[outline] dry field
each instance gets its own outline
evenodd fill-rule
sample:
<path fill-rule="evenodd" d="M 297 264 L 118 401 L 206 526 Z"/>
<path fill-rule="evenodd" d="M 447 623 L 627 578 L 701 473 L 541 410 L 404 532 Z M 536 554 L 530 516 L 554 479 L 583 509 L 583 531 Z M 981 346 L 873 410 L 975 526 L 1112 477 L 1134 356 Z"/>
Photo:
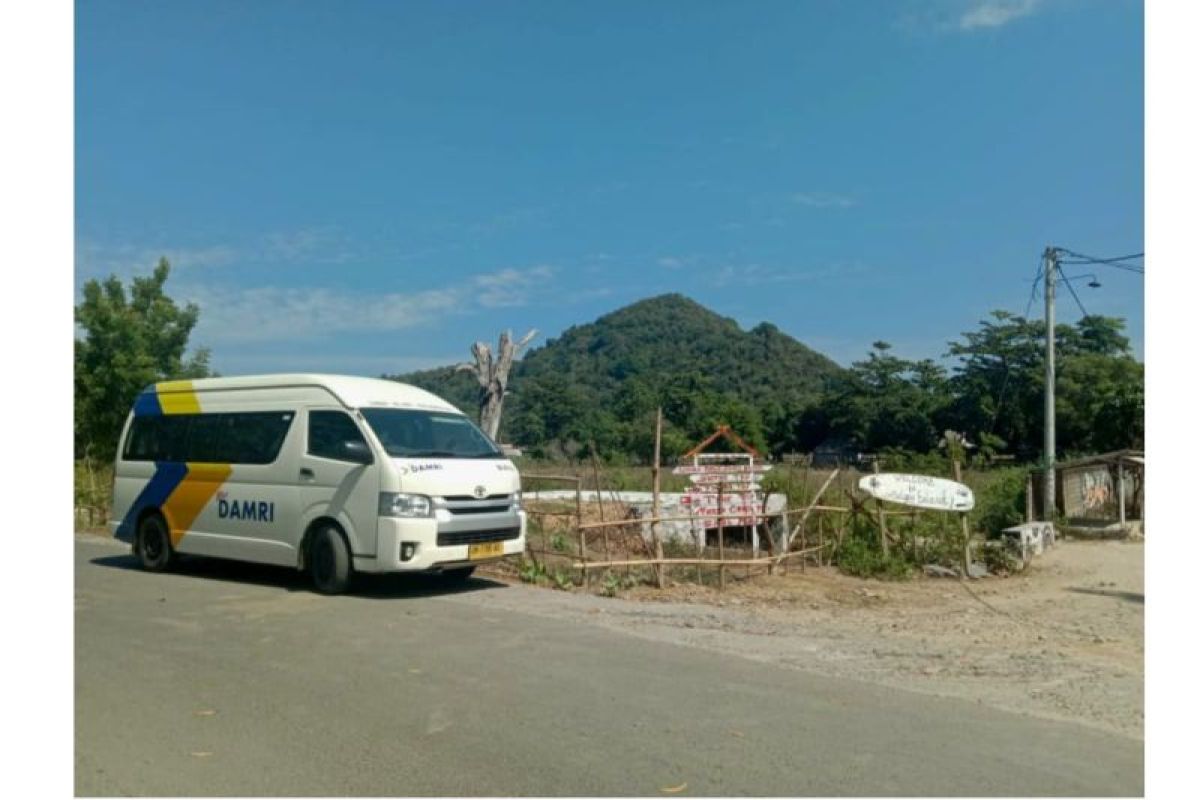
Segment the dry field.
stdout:
<path fill-rule="evenodd" d="M 881 582 L 847 577 L 830 568 L 731 580 L 726 590 L 680 582 L 660 591 L 643 585 L 610 598 L 587 592 L 556 593 L 562 602 L 545 604 L 545 614 L 574 616 L 648 637 L 737 654 L 747 658 L 926 693 L 968 698 L 983 704 L 1037 716 L 1071 721 L 1138 738 L 1143 737 L 1143 669 L 1144 551 L 1141 543 L 1066 541 L 1036 560 L 1026 572 L 1013 578 L 991 578 L 965 583 L 952 579 L 925 578 L 906 582 Z M 536 593 L 517 593 L 495 599 L 537 613 Z M 510 569 L 497 571 L 493 576 L 515 581 Z"/>

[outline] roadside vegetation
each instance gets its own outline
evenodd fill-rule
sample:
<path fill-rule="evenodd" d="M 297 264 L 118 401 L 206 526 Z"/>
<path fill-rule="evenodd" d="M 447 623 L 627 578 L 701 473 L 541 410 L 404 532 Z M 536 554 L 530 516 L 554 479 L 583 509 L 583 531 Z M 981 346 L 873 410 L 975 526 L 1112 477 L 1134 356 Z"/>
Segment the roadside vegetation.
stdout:
<path fill-rule="evenodd" d="M 763 483 L 766 491 L 786 494 L 793 509 L 809 503 L 821 477 L 818 472 L 782 462 L 784 455 L 831 448 L 844 457 L 873 452 L 891 470 L 950 477 L 952 455 L 940 446 L 944 430 L 960 431 L 976 446 L 957 455 L 978 501 L 969 521 L 974 532 L 990 535 L 1023 519 L 1025 467 L 1040 457 L 1043 327 L 1039 322 L 1000 311 L 948 344 L 949 364 L 901 359 L 881 340 L 846 370 L 766 322 L 748 331 L 679 294 L 647 299 L 567 331 L 526 354 L 513 371 L 499 438 L 519 444 L 527 455 L 516 459 L 528 490 L 565 486 L 536 475 L 575 474 L 607 491 L 651 490 L 654 414 L 660 406 L 664 413 L 662 492 L 682 492 L 688 482 L 668 469 L 683 452 L 724 424 L 779 462 Z M 128 287 L 115 277 L 86 282 L 75 310 L 75 489 L 77 526 L 102 527 L 111 501 L 111 465 L 123 421 L 138 392 L 155 381 L 209 377 L 209 351 L 188 348 L 200 311 L 194 304 L 178 304 L 165 292 L 171 266 L 163 258 L 149 276 L 133 278 Z M 1140 446 L 1143 438 L 1143 365 L 1133 357 L 1122 319 L 1089 316 L 1056 328 L 1060 370 L 1058 431 L 1065 456 Z M 961 527 L 946 514 L 917 513 L 888 518 L 894 544 L 885 555 L 867 513 L 840 524 L 813 519 L 815 535 L 837 537 L 828 559 L 849 574 L 893 578 L 909 576 L 926 564 L 954 564 L 962 550 Z M 470 377 L 449 367 L 397 377 L 431 389 L 475 416 L 478 387 Z M 526 580 L 568 588 L 572 572 L 534 561 L 519 568 Z M 545 549 L 565 562 L 578 552 L 578 538 L 556 527 Z M 978 555 L 994 571 L 1009 568 L 1008 554 L 985 546 Z M 620 578 L 596 577 L 609 593 L 638 577 L 626 570 Z M 844 505 L 853 481 L 833 488 Z"/>

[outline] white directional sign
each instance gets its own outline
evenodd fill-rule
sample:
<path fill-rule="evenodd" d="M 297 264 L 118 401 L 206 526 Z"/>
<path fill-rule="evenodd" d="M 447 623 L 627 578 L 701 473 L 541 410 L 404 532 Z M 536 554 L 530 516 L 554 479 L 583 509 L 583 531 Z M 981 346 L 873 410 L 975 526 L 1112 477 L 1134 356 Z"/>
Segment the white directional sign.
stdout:
<path fill-rule="evenodd" d="M 687 475 L 691 484 L 680 502 L 689 513 L 696 515 L 705 528 L 751 526 L 762 522 L 760 482 L 763 474 L 770 469 L 769 465 L 758 463 L 750 456 L 742 454 L 700 454 L 692 464 L 679 465 L 672 471 L 676 474 Z M 741 463 L 703 463 L 703 460 L 724 460 L 741 459 Z"/>
<path fill-rule="evenodd" d="M 917 475 L 882 473 L 862 477 L 859 482 L 859 488 L 878 499 L 903 505 L 934 510 L 964 512 L 974 508 L 975 502 L 972 490 L 963 484 L 946 479 Z"/>
<path fill-rule="evenodd" d="M 728 491 L 736 491 L 738 486 L 757 485 L 760 479 L 759 475 L 751 473 L 723 473 L 719 474 L 694 474 L 687 476 L 692 484 L 707 486 L 712 491 L 716 491 L 719 485 Z"/>
<path fill-rule="evenodd" d="M 672 470 L 674 474 L 695 475 L 734 475 L 755 474 L 765 472 L 771 469 L 770 465 L 750 463 L 744 464 L 701 464 L 681 465 L 676 467 Z"/>

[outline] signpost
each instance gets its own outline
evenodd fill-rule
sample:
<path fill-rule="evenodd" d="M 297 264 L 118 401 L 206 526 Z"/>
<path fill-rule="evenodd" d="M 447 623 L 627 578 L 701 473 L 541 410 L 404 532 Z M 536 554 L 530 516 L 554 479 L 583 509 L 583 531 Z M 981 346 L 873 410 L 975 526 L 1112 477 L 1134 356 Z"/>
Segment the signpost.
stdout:
<path fill-rule="evenodd" d="M 959 482 L 930 476 L 886 473 L 867 475 L 859 480 L 859 488 L 876 499 L 914 507 L 933 510 L 965 512 L 974 508 L 975 501 L 972 489 Z"/>
<path fill-rule="evenodd" d="M 761 462 L 759 454 L 726 426 L 722 426 L 710 437 L 684 456 L 692 461 L 673 468 L 673 473 L 688 476 L 690 485 L 681 499 L 681 504 L 695 516 L 702 530 L 717 529 L 722 547 L 724 528 L 731 526 L 756 528 L 759 522 L 759 511 L 762 506 L 761 489 L 761 476 L 772 467 Z M 707 453 L 701 452 L 711 443 L 722 436 L 737 446 L 743 452 L 725 453 Z"/>
<path fill-rule="evenodd" d="M 972 490 L 961 482 L 961 467 L 956 459 L 953 464 L 956 481 L 921 475 L 878 473 L 861 478 L 858 487 L 880 502 L 879 519 L 881 536 L 885 537 L 882 501 L 890 502 L 918 508 L 959 513 L 962 527 L 963 543 L 963 577 L 971 577 L 971 547 L 969 526 L 966 513 L 974 508 L 975 502 Z"/>

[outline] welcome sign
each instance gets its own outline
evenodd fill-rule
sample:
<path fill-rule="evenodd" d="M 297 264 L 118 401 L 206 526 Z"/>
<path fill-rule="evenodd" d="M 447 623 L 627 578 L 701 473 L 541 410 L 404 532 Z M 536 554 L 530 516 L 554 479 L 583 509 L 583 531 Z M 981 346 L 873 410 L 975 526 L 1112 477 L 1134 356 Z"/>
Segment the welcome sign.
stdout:
<path fill-rule="evenodd" d="M 952 480 L 920 475 L 882 473 L 863 477 L 859 482 L 859 488 L 877 499 L 908 506 L 933 510 L 965 512 L 974 508 L 975 501 L 972 489 Z"/>

